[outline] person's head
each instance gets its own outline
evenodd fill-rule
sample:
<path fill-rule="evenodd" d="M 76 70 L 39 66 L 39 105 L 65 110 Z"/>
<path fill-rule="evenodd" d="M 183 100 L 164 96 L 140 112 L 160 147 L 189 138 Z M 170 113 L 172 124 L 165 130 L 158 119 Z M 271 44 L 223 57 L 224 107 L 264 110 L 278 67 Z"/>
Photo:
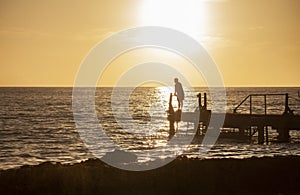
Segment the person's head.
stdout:
<path fill-rule="evenodd" d="M 174 81 L 176 84 L 178 82 L 178 78 L 175 78 Z"/>

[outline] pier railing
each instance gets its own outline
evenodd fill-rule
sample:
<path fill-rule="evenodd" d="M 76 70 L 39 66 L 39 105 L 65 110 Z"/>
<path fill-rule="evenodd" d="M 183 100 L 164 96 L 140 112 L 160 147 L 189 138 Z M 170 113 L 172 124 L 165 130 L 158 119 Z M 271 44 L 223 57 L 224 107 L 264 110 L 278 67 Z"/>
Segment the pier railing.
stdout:
<path fill-rule="evenodd" d="M 249 99 L 250 104 L 249 105 L 249 111 L 251 116 L 253 112 L 253 97 L 263 97 L 264 100 L 263 103 L 264 114 L 266 115 L 268 114 L 267 111 L 268 110 L 267 105 L 267 97 L 270 96 L 284 96 L 285 98 L 285 108 L 284 113 L 290 113 L 292 112 L 289 107 L 289 102 L 288 104 L 289 97 L 288 93 L 278 93 L 273 94 L 251 94 L 246 97 L 243 101 L 234 108 L 233 112 L 236 113 L 237 113 L 237 110 Z"/>

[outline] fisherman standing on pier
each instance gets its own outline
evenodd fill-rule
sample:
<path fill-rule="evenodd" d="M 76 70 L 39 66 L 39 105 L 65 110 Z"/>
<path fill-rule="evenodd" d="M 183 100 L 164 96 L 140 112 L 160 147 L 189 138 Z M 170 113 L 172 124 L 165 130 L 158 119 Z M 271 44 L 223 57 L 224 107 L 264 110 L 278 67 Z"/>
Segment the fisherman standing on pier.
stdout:
<path fill-rule="evenodd" d="M 182 86 L 182 85 L 178 80 L 178 78 L 176 78 L 174 79 L 175 85 L 175 91 L 174 95 L 177 96 L 178 104 L 178 109 L 181 109 L 183 107 L 184 93 Z"/>

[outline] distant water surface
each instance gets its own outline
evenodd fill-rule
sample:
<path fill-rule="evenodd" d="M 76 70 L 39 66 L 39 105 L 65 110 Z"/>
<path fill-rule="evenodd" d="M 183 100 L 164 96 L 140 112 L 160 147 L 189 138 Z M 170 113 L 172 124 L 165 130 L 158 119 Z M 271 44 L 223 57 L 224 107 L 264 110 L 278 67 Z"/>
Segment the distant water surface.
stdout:
<path fill-rule="evenodd" d="M 75 163 L 93 157 L 82 141 L 75 126 L 72 109 L 72 88 L 0 88 L 0 169 L 7 169 L 27 165 L 37 164 L 48 161 L 66 163 Z M 130 96 L 129 109 L 132 119 L 128 119 L 128 124 L 130 128 L 130 132 L 125 131 L 115 119 L 111 107 L 111 98 L 112 88 L 97 88 L 95 96 L 95 105 L 98 118 L 104 130 L 121 149 L 138 152 L 163 147 L 168 141 L 169 134 L 168 123 L 165 112 L 168 108 L 169 92 L 168 88 L 136 88 Z M 293 143 L 272 143 L 268 145 L 260 145 L 247 143 L 227 142 L 217 143 L 207 154 L 199 156 L 199 145 L 190 145 L 185 154 L 191 157 L 212 158 L 246 158 L 254 156 L 295 155 L 300 155 L 300 146 L 298 142 L 300 133 L 292 130 Z M 295 114 L 300 114 L 300 104 L 298 94 L 299 88 L 227 88 L 227 111 L 231 112 L 247 95 L 255 93 L 290 93 L 289 103 Z M 194 111 L 198 104 L 196 94 L 207 92 L 209 97 L 209 90 L 202 88 L 186 89 L 186 96 L 183 111 Z M 277 96 L 267 99 L 269 113 L 278 114 L 284 112 L 284 97 Z M 168 157 L 168 154 L 174 154 L 181 146 L 180 144 L 167 153 L 158 152 L 155 156 L 142 156 L 137 159 L 141 162 Z M 253 98 L 253 113 L 264 113 L 263 100 L 259 98 Z M 239 112 L 248 112 L 250 103 L 246 102 L 240 107 Z M 183 122 L 179 124 L 179 128 L 186 129 L 187 134 L 192 126 Z M 143 131 L 147 132 L 150 136 L 136 136 Z M 111 148 L 104 148 L 98 152 L 105 154 Z M 131 88 L 121 88 L 120 98 L 122 98 L 122 89 L 125 93 Z M 172 103 L 176 108 L 176 100 Z M 124 105 L 114 105 L 120 108 Z"/>

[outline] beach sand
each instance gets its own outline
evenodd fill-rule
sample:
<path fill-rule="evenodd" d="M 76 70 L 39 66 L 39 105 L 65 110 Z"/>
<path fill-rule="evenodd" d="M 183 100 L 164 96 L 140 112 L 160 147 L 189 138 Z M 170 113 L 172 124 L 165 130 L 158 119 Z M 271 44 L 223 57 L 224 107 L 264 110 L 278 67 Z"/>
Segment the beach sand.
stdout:
<path fill-rule="evenodd" d="M 189 159 L 185 157 L 180 157 L 163 167 L 154 170 L 138 172 L 128 171 L 121 170 L 110 166 L 97 159 L 93 159 L 80 163 L 72 165 L 68 165 L 45 163 L 34 166 L 24 166 L 18 169 L 2 170 L 0 173 L 0 194 L 300 194 L 300 157 L 294 156 L 278 156 L 276 157 L 269 157 L 242 159 Z"/>

